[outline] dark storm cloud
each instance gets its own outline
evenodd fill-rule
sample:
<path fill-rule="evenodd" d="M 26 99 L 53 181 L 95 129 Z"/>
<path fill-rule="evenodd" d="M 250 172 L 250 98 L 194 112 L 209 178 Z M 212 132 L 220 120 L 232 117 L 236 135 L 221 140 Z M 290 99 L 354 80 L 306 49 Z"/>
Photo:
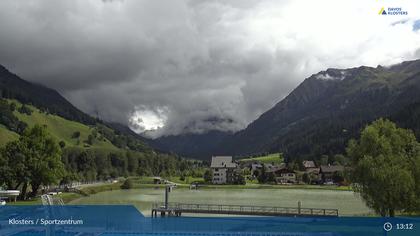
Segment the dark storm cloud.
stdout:
<path fill-rule="evenodd" d="M 103 119 L 125 123 L 134 122 L 133 129 L 144 130 L 145 123 L 156 124 L 163 120 L 166 125 L 154 134 L 174 134 L 182 132 L 203 132 L 210 129 L 237 130 L 243 127 L 277 102 L 308 75 L 330 66 L 339 67 L 356 66 L 361 64 L 392 63 L 413 56 L 419 41 L 418 31 L 407 33 L 406 40 L 397 48 L 389 46 L 395 42 L 392 35 L 401 35 L 401 30 L 405 30 L 405 24 L 392 25 L 384 18 L 384 22 L 369 23 L 370 13 L 356 19 L 342 12 L 337 16 L 316 17 L 310 14 L 326 7 L 343 9 L 343 5 L 330 0 L 324 4 L 312 4 L 301 1 L 259 1 L 255 0 L 215 1 L 196 1 L 94 0 L 65 1 L 47 0 L 21 1 L 7 0 L 0 2 L 0 63 L 28 80 L 44 84 L 58 90 L 75 105 L 87 112 L 98 115 Z M 383 30 L 378 24 L 388 27 L 387 38 L 381 37 Z M 361 12 L 351 9 L 354 4 L 346 6 L 349 12 Z M 337 17 L 336 21 L 331 21 L 330 17 Z M 304 17 L 313 19 L 308 23 Z M 396 30 L 399 34 L 392 34 L 392 30 Z M 331 27 L 336 32 L 331 35 Z"/>
<path fill-rule="evenodd" d="M 73 4 L 69 1 L 41 1 L 37 3 L 20 5 L 11 1 L 3 2 L 0 26 L 1 32 L 1 61 L 6 64 L 13 70 L 17 71 L 28 79 L 42 83 L 64 91 L 96 87 L 99 81 L 101 85 L 118 82 L 122 83 L 134 79 L 141 71 L 143 67 L 149 66 L 151 56 L 158 45 L 142 32 L 136 32 L 130 20 L 122 17 L 114 17 L 113 15 L 118 13 L 109 4 L 92 6 L 92 9 L 85 9 L 83 3 Z"/>

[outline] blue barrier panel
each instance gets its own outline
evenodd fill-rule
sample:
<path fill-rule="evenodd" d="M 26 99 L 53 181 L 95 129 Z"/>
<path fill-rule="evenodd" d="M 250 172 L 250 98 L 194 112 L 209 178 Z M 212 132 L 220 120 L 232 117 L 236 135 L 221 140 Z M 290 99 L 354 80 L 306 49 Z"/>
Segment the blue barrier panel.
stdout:
<path fill-rule="evenodd" d="M 39 236 L 43 235 L 66 236 L 81 235 L 122 236 L 129 236 L 198 235 L 206 236 L 215 235 L 253 235 L 257 236 L 262 235 L 379 235 L 399 236 L 420 235 L 420 217 L 399 217 L 391 218 L 369 217 L 246 217 L 161 217 L 154 218 L 144 217 L 134 206 L 118 205 L 68 205 L 66 206 L 6 206 L 0 207 L 0 236 Z"/>

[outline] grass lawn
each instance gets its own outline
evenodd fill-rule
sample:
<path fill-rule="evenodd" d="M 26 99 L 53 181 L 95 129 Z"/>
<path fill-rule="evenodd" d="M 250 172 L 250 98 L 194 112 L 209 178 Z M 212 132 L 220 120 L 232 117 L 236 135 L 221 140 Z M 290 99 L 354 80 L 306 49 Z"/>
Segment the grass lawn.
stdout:
<path fill-rule="evenodd" d="M 252 157 L 241 159 L 240 159 L 237 161 L 244 162 L 252 162 L 257 161 L 263 163 L 271 163 L 278 164 L 283 163 L 283 158 L 281 155 L 281 153 L 272 153 L 274 154 L 269 154 L 264 156 Z"/>
<path fill-rule="evenodd" d="M 42 204 L 40 197 L 37 197 L 34 199 L 23 201 L 17 200 L 19 201 L 13 202 L 7 202 L 7 205 L 38 205 Z"/>
<path fill-rule="evenodd" d="M 254 182 L 249 182 L 245 185 L 221 185 L 205 184 L 201 184 L 200 188 L 211 189 L 219 189 L 217 188 L 224 189 L 304 189 L 329 190 L 348 191 L 352 191 L 350 186 L 323 185 L 280 185 L 260 184 L 256 181 L 252 181 Z M 166 184 L 153 184 L 153 177 L 130 177 L 133 182 L 133 188 L 153 188 L 157 187 L 157 188 L 161 187 L 163 188 Z M 194 178 L 190 177 L 190 181 L 187 184 L 186 181 L 181 181 L 179 178 L 181 177 L 172 177 L 167 179 L 177 184 L 181 188 L 185 187 L 189 188 L 189 183 L 194 182 L 199 182 L 203 183 L 204 182 L 202 178 Z"/>
<path fill-rule="evenodd" d="M 201 187 L 204 188 L 210 188 L 237 189 L 291 189 L 320 190 L 326 190 L 347 191 L 352 191 L 351 187 L 349 186 L 340 186 L 312 185 L 279 185 L 261 184 L 255 183 L 257 184 L 236 185 L 206 185 Z"/>
<path fill-rule="evenodd" d="M 179 184 L 188 184 L 188 185 L 194 182 L 204 183 L 204 179 L 201 177 L 194 177 L 188 176 L 183 180 L 182 181 L 180 177 L 171 177 L 167 179 L 170 181 Z"/>
<path fill-rule="evenodd" d="M 66 146 L 78 146 L 82 147 L 86 144 L 83 141 L 87 140 L 93 129 L 86 125 L 73 121 L 68 120 L 56 115 L 48 114 L 40 112 L 35 106 L 25 105 L 32 110 L 32 114 L 30 115 L 18 113 L 17 108 L 14 112 L 14 115 L 20 120 L 26 123 L 30 127 L 31 127 L 37 124 L 40 125 L 46 125 L 48 130 L 49 134 L 53 137 L 58 141 L 64 141 L 66 144 Z M 109 150 L 119 150 L 110 141 L 105 139 L 101 140 L 96 139 L 92 146 L 87 146 L 93 148 L 101 148 Z M 79 138 L 72 138 L 73 133 L 77 131 L 81 133 Z M 14 102 L 19 108 L 22 104 L 15 100 L 8 100 L 10 103 Z M 4 143 L 1 139 L 2 134 L 0 136 L 0 143 Z"/>
<path fill-rule="evenodd" d="M 95 194 L 101 192 L 117 190 L 118 190 L 122 189 L 120 187 L 122 183 L 120 182 L 116 183 L 104 184 L 94 186 L 90 186 L 81 188 L 81 191 L 89 195 L 91 194 Z"/>
<path fill-rule="evenodd" d="M 104 184 L 93 186 L 82 187 L 81 190 L 84 194 L 89 195 L 107 191 L 120 190 L 121 183 L 114 183 L 110 184 Z M 56 196 L 62 199 L 64 203 L 67 203 L 71 201 L 85 196 L 79 193 L 69 192 L 65 192 L 58 195 Z M 15 202 L 9 202 L 6 204 L 11 205 L 41 205 L 42 203 L 40 196 L 30 200 L 21 201 L 19 200 Z"/>

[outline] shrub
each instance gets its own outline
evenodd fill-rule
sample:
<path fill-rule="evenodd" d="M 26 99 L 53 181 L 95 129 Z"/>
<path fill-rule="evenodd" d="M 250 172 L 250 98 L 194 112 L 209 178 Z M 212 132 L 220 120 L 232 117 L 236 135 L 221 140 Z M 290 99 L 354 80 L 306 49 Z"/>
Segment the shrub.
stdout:
<path fill-rule="evenodd" d="M 80 136 L 80 131 L 76 131 L 72 134 L 72 138 L 79 138 Z"/>
<path fill-rule="evenodd" d="M 121 189 L 129 189 L 133 188 L 133 183 L 131 179 L 126 179 L 122 185 L 121 184 Z"/>
<path fill-rule="evenodd" d="M 18 112 L 22 114 L 30 115 L 32 114 L 32 110 L 28 107 L 24 105 L 26 104 L 23 104 L 18 110 Z"/>

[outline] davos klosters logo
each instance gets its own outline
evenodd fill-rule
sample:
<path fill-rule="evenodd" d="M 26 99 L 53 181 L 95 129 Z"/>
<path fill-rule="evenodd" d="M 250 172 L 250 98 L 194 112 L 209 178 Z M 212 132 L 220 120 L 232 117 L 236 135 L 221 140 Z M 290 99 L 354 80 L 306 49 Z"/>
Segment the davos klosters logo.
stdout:
<path fill-rule="evenodd" d="M 399 7 L 387 7 L 389 8 L 382 7 L 379 12 L 378 14 L 381 15 L 408 15 L 408 11 L 403 10 L 403 8 Z"/>

